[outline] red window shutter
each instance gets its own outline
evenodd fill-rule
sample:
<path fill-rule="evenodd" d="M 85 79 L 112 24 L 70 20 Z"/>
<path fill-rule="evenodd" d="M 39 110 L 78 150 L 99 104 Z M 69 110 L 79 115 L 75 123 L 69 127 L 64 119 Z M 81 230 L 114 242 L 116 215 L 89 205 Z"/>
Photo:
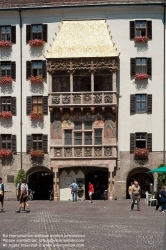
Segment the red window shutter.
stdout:
<path fill-rule="evenodd" d="M 130 66 L 131 76 L 134 76 L 136 73 L 136 59 L 135 58 L 131 58 L 130 61 Z"/>
<path fill-rule="evenodd" d="M 130 38 L 132 41 L 135 37 L 135 21 L 130 21 Z"/>
<path fill-rule="evenodd" d="M 151 58 L 147 58 L 147 73 L 150 77 L 152 74 L 152 59 Z"/>
<path fill-rule="evenodd" d="M 47 42 L 47 24 L 43 24 L 43 41 Z"/>
<path fill-rule="evenodd" d="M 15 44 L 16 42 L 16 26 L 11 26 L 11 42 Z"/>
<path fill-rule="evenodd" d="M 130 133 L 130 153 L 133 153 L 135 149 L 135 133 Z"/>
<path fill-rule="evenodd" d="M 152 21 L 147 21 L 147 35 L 149 39 L 152 39 Z"/>
<path fill-rule="evenodd" d="M 11 77 L 16 80 L 16 62 L 11 62 Z"/>
<path fill-rule="evenodd" d="M 26 25 L 26 42 L 27 44 L 30 39 L 31 41 L 31 25 Z"/>

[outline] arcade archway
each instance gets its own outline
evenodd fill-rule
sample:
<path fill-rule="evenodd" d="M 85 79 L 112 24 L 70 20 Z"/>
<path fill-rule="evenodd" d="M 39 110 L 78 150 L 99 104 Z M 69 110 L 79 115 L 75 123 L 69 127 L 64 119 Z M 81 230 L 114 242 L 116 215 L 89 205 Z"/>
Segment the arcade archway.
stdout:
<path fill-rule="evenodd" d="M 102 194 L 104 190 L 108 188 L 108 169 L 99 168 L 95 168 L 89 171 L 85 174 L 85 198 L 88 199 L 89 199 L 88 189 L 89 183 L 90 180 L 94 186 L 94 190 L 93 199 L 100 200 L 101 198 L 101 194 Z"/>
<path fill-rule="evenodd" d="M 27 171 L 27 181 L 29 189 L 31 189 L 35 191 L 34 196 L 34 200 L 48 200 L 49 198 L 49 190 L 53 189 L 53 173 L 48 168 L 44 167 L 33 167 Z"/>
<path fill-rule="evenodd" d="M 135 180 L 137 180 L 139 184 L 141 187 L 142 193 L 142 197 L 145 197 L 145 193 L 146 191 L 150 192 L 150 183 L 154 184 L 154 179 L 152 174 L 148 172 L 150 170 L 147 168 L 138 168 L 131 170 L 128 175 L 126 183 L 127 184 L 126 187 L 126 198 L 130 198 L 128 192 L 128 187 L 131 185 L 129 184 Z"/>

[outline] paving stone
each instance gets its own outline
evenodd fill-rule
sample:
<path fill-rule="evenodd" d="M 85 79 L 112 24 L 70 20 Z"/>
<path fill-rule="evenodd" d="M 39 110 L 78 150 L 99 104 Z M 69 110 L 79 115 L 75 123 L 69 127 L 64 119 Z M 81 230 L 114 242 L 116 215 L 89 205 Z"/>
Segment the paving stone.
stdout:
<path fill-rule="evenodd" d="M 144 204 L 144 198 L 141 201 L 141 211 L 137 211 L 135 206 L 134 211 L 130 211 L 130 200 L 106 201 L 95 201 L 91 204 L 87 201 L 74 202 L 64 201 L 59 202 L 39 201 L 29 201 L 30 213 L 22 212 L 18 214 L 14 211 L 18 209 L 19 203 L 15 201 L 5 201 L 4 212 L 0 212 L 1 234 L 0 233 L 1 244 L 0 250 L 20 249 L 33 250 L 45 250 L 62 249 L 103 250 L 128 250 L 134 248 L 134 250 L 163 250 L 163 239 L 166 219 L 166 215 L 158 211 L 155 211 L 155 207 L 151 207 Z M 74 246 L 70 247 L 71 243 Z"/>

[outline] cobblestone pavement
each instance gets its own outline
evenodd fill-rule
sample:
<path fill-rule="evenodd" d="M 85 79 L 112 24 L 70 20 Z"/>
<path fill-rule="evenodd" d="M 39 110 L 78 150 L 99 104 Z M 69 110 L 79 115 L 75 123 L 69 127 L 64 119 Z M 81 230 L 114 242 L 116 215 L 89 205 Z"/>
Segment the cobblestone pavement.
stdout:
<path fill-rule="evenodd" d="M 74 202 L 68 201 L 64 202 L 34 201 L 29 201 L 29 204 L 31 211 L 30 213 L 22 212 L 19 214 L 15 213 L 19 205 L 17 201 L 5 201 L 5 212 L 1 212 L 0 215 L 1 241 L 0 250 L 20 249 L 33 250 L 51 250 L 55 249 L 59 250 L 63 249 L 102 250 L 131 250 L 129 249 L 140 250 L 163 250 L 163 240 L 166 215 L 158 211 L 156 211 L 154 206 L 151 207 L 144 204 L 144 199 L 141 200 L 141 211 L 136 211 L 136 206 L 133 211 L 130 211 L 130 200 L 106 201 L 95 201 L 91 204 L 87 201 L 82 201 Z"/>

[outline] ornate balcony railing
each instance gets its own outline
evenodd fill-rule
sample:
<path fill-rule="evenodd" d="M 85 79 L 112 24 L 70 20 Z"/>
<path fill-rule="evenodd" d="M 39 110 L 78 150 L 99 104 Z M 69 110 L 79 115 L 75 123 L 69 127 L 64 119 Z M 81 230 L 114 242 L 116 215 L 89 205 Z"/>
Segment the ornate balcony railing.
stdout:
<path fill-rule="evenodd" d="M 74 105 L 72 106 L 87 105 L 101 105 L 108 106 L 117 104 L 117 92 L 113 91 L 105 92 L 76 92 L 68 93 L 70 92 L 62 93 L 49 93 L 49 106 L 53 107 L 56 106 L 69 106 Z"/>
<path fill-rule="evenodd" d="M 70 146 L 50 146 L 51 151 L 50 158 L 60 158 L 58 159 L 65 158 L 88 158 L 96 158 L 94 159 L 101 158 L 116 158 L 117 156 L 117 147 L 116 145 L 112 146 L 108 145 L 102 146 L 98 145 L 92 146 L 86 145 L 82 146 L 80 145 L 76 146 L 72 146 L 68 145 Z"/>

